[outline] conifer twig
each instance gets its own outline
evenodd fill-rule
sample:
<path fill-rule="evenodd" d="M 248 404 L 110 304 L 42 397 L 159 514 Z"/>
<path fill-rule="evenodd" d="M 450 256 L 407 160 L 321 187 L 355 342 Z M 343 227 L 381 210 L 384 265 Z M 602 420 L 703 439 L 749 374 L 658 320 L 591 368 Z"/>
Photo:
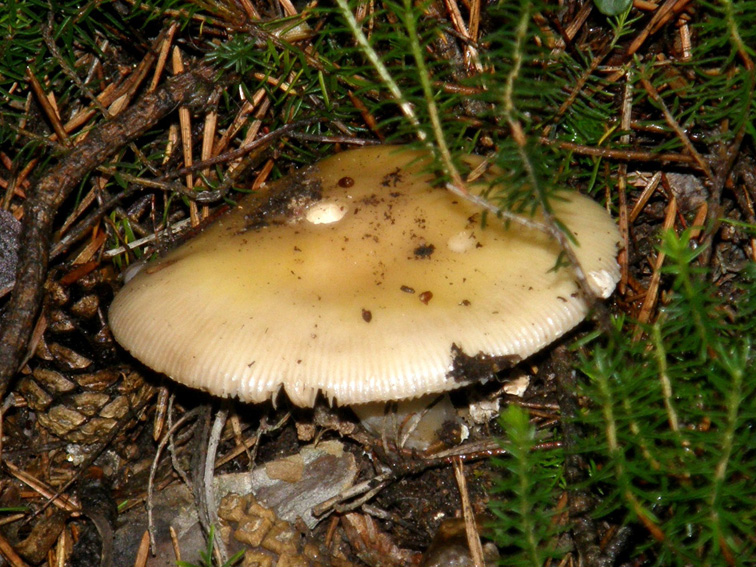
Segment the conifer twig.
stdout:
<path fill-rule="evenodd" d="M 467 191 L 461 176 L 454 164 L 448 147 L 435 100 L 435 96 L 431 84 L 429 72 L 424 59 L 414 16 L 412 0 L 404 0 L 405 16 L 405 24 L 407 28 L 408 38 L 418 70 L 418 74 L 423 91 L 435 141 L 444 171 L 450 178 L 453 184 L 460 190 Z"/>
<path fill-rule="evenodd" d="M 368 59 L 399 106 L 402 112 L 414 128 L 419 141 L 426 141 L 427 136 L 422 129 L 418 118 L 411 104 L 406 98 L 375 50 L 370 44 L 350 9 L 346 0 L 336 0 L 342 15 L 359 47 Z"/>
<path fill-rule="evenodd" d="M 682 144 L 701 169 L 711 181 L 714 179 L 714 175 L 709 165 L 700 153 L 696 150 L 687 134 L 674 117 L 657 90 L 649 80 L 645 78 L 641 78 L 641 83 L 649 95 L 660 107 L 667 123 L 673 130 Z"/>
<path fill-rule="evenodd" d="M 592 308 L 597 302 L 597 295 L 589 283 L 584 270 L 565 231 L 559 225 L 549 204 L 543 184 L 527 151 L 527 138 L 523 127 L 517 116 L 517 110 L 514 100 L 514 85 L 520 74 L 524 60 L 524 48 L 532 7 L 522 8 L 519 21 L 516 27 L 512 66 L 507 76 L 502 97 L 502 113 L 510 128 L 510 133 L 515 142 L 521 163 L 524 168 L 531 186 L 535 191 L 541 206 L 544 223 L 538 223 L 545 227 L 544 231 L 556 241 L 569 261 L 578 284 L 578 291 L 588 307 Z"/>
<path fill-rule="evenodd" d="M 448 182 L 445 187 L 454 194 L 463 198 L 500 218 L 546 234 L 557 242 L 569 261 L 578 285 L 579 292 L 583 295 L 583 299 L 589 307 L 593 307 L 597 301 L 597 296 L 590 284 L 577 256 L 565 233 L 559 228 L 552 215 L 550 224 L 543 208 L 542 213 L 547 222 L 539 222 L 530 217 L 510 212 L 497 206 L 485 198 L 462 190 Z"/>

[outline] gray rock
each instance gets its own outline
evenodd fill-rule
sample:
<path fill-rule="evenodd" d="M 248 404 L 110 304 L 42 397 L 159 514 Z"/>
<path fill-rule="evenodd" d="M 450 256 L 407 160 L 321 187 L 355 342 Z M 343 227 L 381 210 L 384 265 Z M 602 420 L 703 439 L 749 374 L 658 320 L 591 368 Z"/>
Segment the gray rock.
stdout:
<path fill-rule="evenodd" d="M 215 492 L 218 503 L 226 495 L 232 493 L 243 495 L 252 493 L 261 504 L 273 510 L 279 519 L 294 523 L 299 517 L 311 529 L 321 520 L 312 516 L 311 509 L 331 498 L 352 485 L 357 475 L 357 468 L 353 455 L 343 451 L 343 445 L 337 441 L 326 441 L 317 445 L 304 447 L 299 454 L 262 465 L 250 473 L 236 473 L 215 477 Z M 197 564 L 199 560 L 198 551 L 205 548 L 192 496 L 184 485 L 176 485 L 163 490 L 156 496 L 153 511 L 156 530 L 156 555 L 149 558 L 147 567 L 175 567 L 175 559 L 169 534 L 169 527 L 173 527 L 177 534 L 183 561 Z M 119 552 L 114 559 L 114 567 L 132 567 L 140 541 L 147 527 L 147 514 L 143 507 L 138 507 L 120 518 L 114 546 Z"/>
<path fill-rule="evenodd" d="M 15 276 L 18 259 L 18 239 L 21 227 L 21 223 L 8 211 L 0 209 L 0 297 L 12 289 L 15 281 Z"/>

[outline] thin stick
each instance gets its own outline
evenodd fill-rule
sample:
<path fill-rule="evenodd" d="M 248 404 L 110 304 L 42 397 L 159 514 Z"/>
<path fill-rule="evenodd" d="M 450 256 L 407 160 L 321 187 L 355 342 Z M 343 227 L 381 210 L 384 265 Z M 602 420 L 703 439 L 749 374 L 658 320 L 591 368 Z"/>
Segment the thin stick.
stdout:
<path fill-rule="evenodd" d="M 618 224 L 622 245 L 618 257 L 618 261 L 621 270 L 620 287 L 621 293 L 626 293 L 629 279 L 629 252 L 630 248 L 628 210 L 626 193 L 627 185 L 627 163 L 623 162 L 618 165 L 618 188 L 619 220 Z M 621 136 L 621 143 L 625 146 L 630 145 L 630 126 L 632 115 L 632 97 L 633 93 L 631 72 L 628 70 L 623 94 L 621 128 L 626 133 Z"/>
<path fill-rule="evenodd" d="M 27 76 L 30 85 L 39 103 L 50 122 L 59 141 L 69 148 L 73 146 L 60 120 L 58 113 L 57 107 L 51 103 L 50 98 L 46 95 L 42 86 L 32 71 L 30 67 L 27 67 Z"/>
<path fill-rule="evenodd" d="M 181 554 L 180 547 L 177 534 L 173 526 L 169 526 L 169 531 L 175 558 L 177 563 L 181 563 Z"/>
<path fill-rule="evenodd" d="M 184 425 L 188 421 L 195 418 L 199 415 L 201 408 L 195 408 L 182 416 L 166 433 L 158 446 L 156 453 L 151 466 L 147 490 L 147 501 L 146 505 L 148 514 L 148 529 L 150 541 L 150 546 L 153 552 L 156 553 L 156 547 L 155 530 L 153 516 L 153 504 L 154 482 L 158 464 L 161 454 L 174 432 Z"/>
<path fill-rule="evenodd" d="M 216 90 L 211 96 L 208 102 L 209 110 L 205 116 L 205 120 L 202 140 L 201 159 L 205 160 L 213 157 L 213 149 L 216 130 L 218 117 L 218 113 L 217 106 L 220 95 L 220 91 Z M 204 221 L 209 214 L 209 209 L 207 205 L 203 205 L 201 217 Z M 207 178 L 211 174 L 208 167 L 201 172 Z"/>
<path fill-rule="evenodd" d="M 580 155 L 602 157 L 615 160 L 619 160 L 631 162 L 645 162 L 676 163 L 696 166 L 697 164 L 692 156 L 679 153 L 657 153 L 650 151 L 615 149 L 589 146 L 563 141 L 554 141 L 542 138 L 541 137 L 540 142 L 546 145 L 554 145 L 558 148 L 573 152 Z"/>
<path fill-rule="evenodd" d="M 64 529 L 61 533 L 56 543 L 55 554 L 55 565 L 58 567 L 64 567 L 66 559 L 66 550 L 69 544 L 68 539 L 68 530 Z"/>
<path fill-rule="evenodd" d="M 666 256 L 663 251 L 659 251 L 656 259 L 650 283 L 646 293 L 642 307 L 638 316 L 638 322 L 641 324 L 648 322 L 651 318 L 651 314 L 657 302 L 661 275 L 661 270 L 665 260 Z M 677 204 L 676 200 L 673 196 L 669 203 L 663 225 L 663 230 L 669 230 L 673 228 L 677 210 Z M 642 329 L 639 325 L 634 331 L 632 341 L 636 342 L 642 337 Z"/>
<path fill-rule="evenodd" d="M 210 524 L 216 528 L 212 531 L 218 536 L 213 540 L 214 551 L 221 566 L 226 563 L 228 555 L 224 543 L 220 537 L 220 530 L 218 525 L 217 504 L 215 498 L 215 494 L 213 481 L 215 468 L 215 461 L 221 437 L 222 431 L 228 416 L 228 410 L 224 407 L 217 412 L 210 434 L 204 466 L 204 491 L 207 509 L 207 514 Z"/>
<path fill-rule="evenodd" d="M 158 388 L 158 397 L 156 404 L 155 416 L 153 420 L 153 440 L 157 441 L 160 439 L 163 428 L 165 426 L 166 416 L 166 412 L 168 409 L 169 399 L 170 393 L 167 387 L 163 385 Z"/>
<path fill-rule="evenodd" d="M 189 477 L 182 467 L 179 461 L 176 449 L 174 436 L 172 434 L 169 438 L 169 442 L 168 447 L 171 460 L 174 470 L 179 476 L 189 490 L 193 490 L 191 479 Z M 171 394 L 168 401 L 167 418 L 167 422 L 168 428 L 173 428 L 173 423 L 172 419 L 173 413 L 173 406 L 175 399 L 175 395 Z"/>
<path fill-rule="evenodd" d="M 667 123 L 673 130 L 688 152 L 708 178 L 710 180 L 714 180 L 714 174 L 709 165 L 700 153 L 696 149 L 687 134 L 674 117 L 661 97 L 658 91 L 648 79 L 642 77 L 641 83 L 650 96 L 660 107 Z"/>
<path fill-rule="evenodd" d="M 191 168 L 193 162 L 192 149 L 191 124 L 191 115 L 188 107 L 183 105 L 179 107 L 179 119 L 181 135 L 184 164 L 186 168 Z M 172 51 L 173 74 L 179 74 L 184 72 L 184 66 L 180 49 L 176 45 Z M 191 221 L 193 227 L 198 226 L 200 221 L 196 202 L 190 200 L 189 204 Z M 185 177 L 187 190 L 192 191 L 194 188 L 194 182 L 192 173 L 190 170 Z"/>
<path fill-rule="evenodd" d="M 339 494 L 314 507 L 312 510 L 313 515 L 317 517 L 323 515 L 332 508 L 337 509 L 342 501 L 344 502 L 353 497 L 367 493 L 373 495 L 396 477 L 393 472 L 385 472 L 351 487 L 343 491 Z M 338 510 L 346 509 L 346 505 L 342 508 Z"/>
<path fill-rule="evenodd" d="M 134 567 L 145 567 L 149 558 L 150 541 L 150 537 L 147 531 L 145 531 L 140 542 L 140 543 L 135 560 Z"/>
<path fill-rule="evenodd" d="M 453 458 L 453 464 L 454 472 L 461 498 L 462 508 L 466 534 L 469 548 L 474 567 L 485 567 L 482 547 L 478 531 L 467 488 L 462 461 L 458 458 Z"/>
<path fill-rule="evenodd" d="M 160 43 L 160 47 L 159 54 L 151 82 L 147 92 L 152 92 L 156 89 L 165 66 L 173 39 L 179 23 L 173 22 L 169 27 L 164 37 Z"/>
<path fill-rule="evenodd" d="M 636 219 L 660 184 L 662 177 L 662 171 L 657 171 L 647 183 L 634 205 L 629 215 L 629 223 L 633 223 Z"/>

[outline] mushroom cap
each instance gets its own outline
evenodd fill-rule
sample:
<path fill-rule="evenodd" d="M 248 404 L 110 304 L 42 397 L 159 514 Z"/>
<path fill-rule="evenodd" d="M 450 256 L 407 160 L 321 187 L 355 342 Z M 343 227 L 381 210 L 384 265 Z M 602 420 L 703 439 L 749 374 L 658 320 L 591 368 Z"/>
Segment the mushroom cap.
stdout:
<path fill-rule="evenodd" d="M 110 326 L 117 341 L 146 365 L 186 385 L 219 395 L 257 402 L 272 398 L 283 387 L 293 404 L 313 406 L 318 392 L 341 405 L 401 399 L 454 389 L 481 376 L 474 369 L 482 364 L 490 371 L 533 354 L 578 324 L 588 313 L 569 267 L 555 269 L 560 247 L 545 234 L 513 224 L 507 227 L 492 217 L 483 228 L 478 207 L 430 184 L 431 176 L 421 173 L 426 154 L 387 145 L 343 152 L 271 185 L 261 206 L 261 198 L 251 197 L 192 239 L 140 271 L 117 295 L 109 311 Z M 620 276 L 616 259 L 618 232 L 609 214 L 586 196 L 563 193 L 553 204 L 556 215 L 577 237 L 576 252 L 591 285 L 600 297 L 609 296 Z M 454 370 L 463 361 L 472 362 L 470 375 Z"/>

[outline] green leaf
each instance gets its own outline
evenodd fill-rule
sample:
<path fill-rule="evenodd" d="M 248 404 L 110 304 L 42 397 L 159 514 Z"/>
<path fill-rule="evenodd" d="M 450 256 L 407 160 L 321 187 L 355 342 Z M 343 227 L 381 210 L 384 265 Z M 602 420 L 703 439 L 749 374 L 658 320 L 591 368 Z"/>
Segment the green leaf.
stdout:
<path fill-rule="evenodd" d="M 594 0 L 594 3 L 601 13 L 607 16 L 616 16 L 628 10 L 632 4 L 632 0 Z"/>

